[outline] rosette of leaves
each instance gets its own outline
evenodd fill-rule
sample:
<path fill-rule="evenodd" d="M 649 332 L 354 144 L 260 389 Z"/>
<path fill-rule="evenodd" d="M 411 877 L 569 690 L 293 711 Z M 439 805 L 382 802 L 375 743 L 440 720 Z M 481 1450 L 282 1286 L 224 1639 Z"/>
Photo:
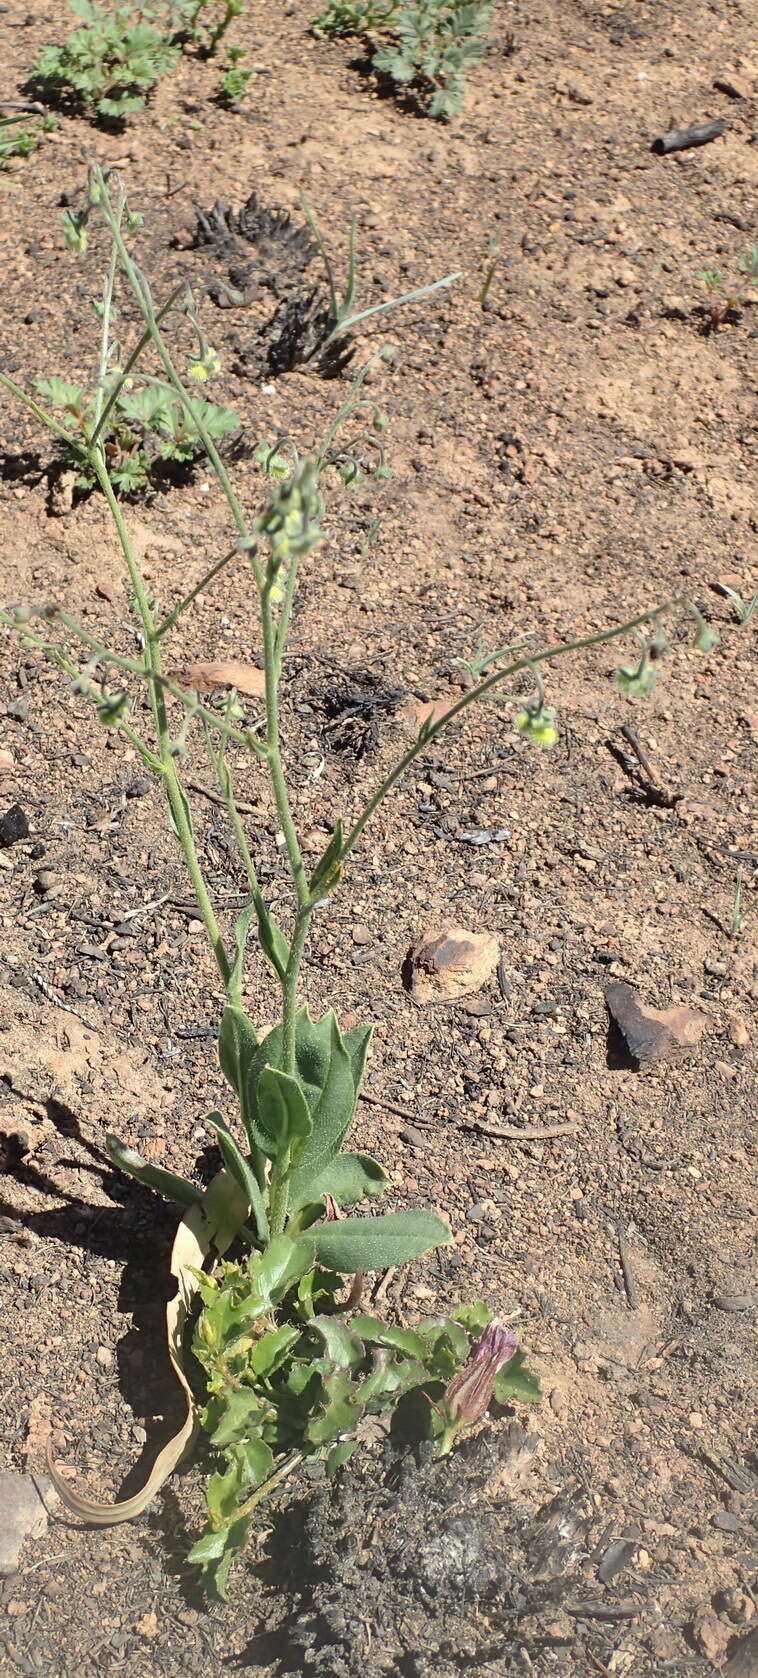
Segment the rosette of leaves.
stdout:
<path fill-rule="evenodd" d="M 279 1236 L 264 1253 L 240 1263 L 225 1263 L 212 1278 L 199 1278 L 203 1309 L 194 1338 L 194 1352 L 205 1372 L 209 1397 L 200 1419 L 222 1463 L 207 1484 L 207 1526 L 189 1556 L 202 1567 L 206 1586 L 225 1597 L 230 1567 L 247 1540 L 253 1511 L 271 1483 L 303 1464 L 322 1460 L 332 1478 L 358 1447 L 361 1425 L 368 1415 L 391 1415 L 406 1396 L 416 1390 L 428 1401 L 417 1408 L 437 1449 L 445 1448 L 445 1390 L 470 1357 L 473 1338 L 490 1321 L 491 1313 L 481 1304 L 461 1308 L 451 1316 L 426 1321 L 413 1330 L 391 1326 L 368 1314 L 344 1318 L 336 1297 L 340 1277 L 314 1263 L 307 1231 L 297 1237 Z M 494 1381 L 494 1399 L 530 1402 L 539 1398 L 539 1384 L 524 1367 L 523 1353 L 518 1349 Z"/>
<path fill-rule="evenodd" d="M 158 381 L 137 389 L 120 389 L 110 409 L 105 428 L 104 442 L 111 480 L 120 494 L 137 494 L 148 485 L 156 467 L 187 467 L 203 452 L 198 431 L 169 385 Z M 71 432 L 70 443 L 63 445 L 62 466 L 77 470 L 77 487 L 89 491 L 97 481 L 87 455 L 87 443 L 95 424 L 95 399 L 80 387 L 57 377 L 36 380 L 36 389 L 55 408 L 62 412 Z M 232 411 L 197 396 L 191 401 L 196 419 L 217 440 L 240 430 L 240 422 Z"/>
<path fill-rule="evenodd" d="M 28 81 L 51 103 L 69 103 L 91 115 L 119 120 L 143 108 L 148 94 L 161 78 L 174 69 L 181 55 L 181 48 L 150 22 L 149 9 L 122 4 L 109 16 L 90 0 L 71 0 L 71 10 L 83 22 L 62 45 L 47 45 L 31 70 Z"/>

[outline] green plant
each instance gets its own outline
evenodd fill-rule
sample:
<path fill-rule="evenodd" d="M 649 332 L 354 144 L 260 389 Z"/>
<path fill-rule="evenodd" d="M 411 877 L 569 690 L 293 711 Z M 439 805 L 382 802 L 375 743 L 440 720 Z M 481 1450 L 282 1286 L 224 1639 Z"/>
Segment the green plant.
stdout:
<path fill-rule="evenodd" d="M 219 1063 L 239 1108 L 235 1127 L 217 1110 L 207 1116 L 224 1164 L 208 1188 L 146 1160 L 112 1136 L 107 1149 L 115 1166 L 183 1208 L 171 1262 L 178 1288 L 166 1311 L 170 1358 L 186 1399 L 187 1420 L 159 1455 L 145 1488 L 111 1507 L 80 1496 L 50 1463 L 64 1506 L 96 1525 L 129 1519 L 145 1507 L 194 1438 L 199 1409 L 183 1367 L 183 1337 L 189 1312 L 200 1303 L 193 1347 L 206 1377 L 201 1419 L 221 1462 L 208 1487 L 206 1529 L 191 1553 L 212 1588 L 225 1594 L 230 1566 L 245 1542 L 254 1508 L 302 1462 L 323 1455 L 331 1473 L 348 1459 L 362 1418 L 375 1410 L 389 1416 L 414 1387 L 426 1397 L 427 1431 L 438 1454 L 449 1450 L 459 1432 L 482 1419 L 490 1400 L 539 1396 L 514 1337 L 480 1303 L 406 1331 L 355 1313 L 363 1273 L 407 1262 L 452 1239 L 446 1223 L 432 1210 L 344 1216 L 342 1209 L 370 1201 L 388 1188 L 387 1174 L 372 1157 L 345 1149 L 372 1034 L 371 1023 L 342 1031 L 333 1012 L 314 1020 L 299 996 L 300 967 L 314 911 L 337 891 L 366 825 L 408 768 L 473 704 L 494 696 L 504 683 L 530 682 L 532 693 L 515 693 L 517 729 L 543 746 L 556 740 L 555 714 L 545 708 L 541 668 L 563 656 L 608 642 L 653 622 L 652 643 L 662 648 L 659 621 L 678 601 L 580 639 L 528 653 L 477 654 L 481 675 L 441 719 L 429 720 L 349 824 L 337 818 L 318 861 L 306 866 L 281 751 L 280 685 L 299 567 L 320 541 L 323 506 L 321 484 L 339 428 L 360 404 L 363 381 L 380 357 L 365 364 L 316 454 L 289 462 L 283 446 L 261 450 L 267 495 L 255 516 L 246 515 L 215 443 L 167 348 L 161 324 L 173 299 L 158 310 L 123 236 L 129 218 L 124 198 L 112 199 L 101 171 L 94 169 L 89 196 L 103 216 L 113 244 L 103 297 L 100 366 L 92 425 L 81 439 L 87 462 L 105 497 L 123 554 L 138 618 L 139 655 L 118 654 L 56 605 L 14 607 L 0 615 L 26 645 L 44 653 L 94 705 L 101 723 L 119 732 L 160 782 L 225 995 L 218 1042 Z M 184 416 L 196 428 L 235 527 L 232 546 L 183 598 L 161 611 L 148 592 L 109 470 L 104 424 L 138 355 L 150 343 Z M 249 566 L 258 611 L 266 693 L 261 713 L 249 719 L 234 693 L 217 709 L 166 674 L 163 640 L 178 630 L 194 599 L 234 562 Z M 249 901 L 230 929 L 219 923 L 196 834 L 183 764 L 191 731 L 203 742 L 247 880 Z M 288 925 L 279 924 L 265 898 L 234 790 L 235 775 L 251 756 L 267 775 L 288 864 L 293 898 Z M 279 1022 L 262 1039 L 244 1008 L 244 962 L 252 935 L 279 991 Z M 109 386 L 111 307 L 117 267 L 124 274 L 144 322 L 144 335 Z M 70 436 L 57 419 L 1 372 L 0 384 L 65 442 Z M 140 704 L 146 688 L 152 732 L 142 732 Z"/>
<path fill-rule="evenodd" d="M 239 421 L 232 411 L 194 395 L 191 412 L 182 406 L 170 384 L 157 379 L 130 389 L 119 385 L 101 431 L 111 482 L 121 495 L 137 494 L 149 484 L 157 469 L 191 464 L 203 451 L 201 427 L 216 441 L 240 430 Z M 75 469 L 77 487 L 87 490 L 95 487 L 98 481 L 90 460 L 91 439 L 98 424 L 97 396 L 60 378 L 37 379 L 36 391 L 62 414 L 70 437 L 61 450 L 61 467 Z M 112 379 L 117 384 L 120 376 L 116 370 Z M 106 401 L 112 386 L 105 385 Z"/>
<path fill-rule="evenodd" d="M 175 67 L 182 49 L 153 25 L 148 7 L 123 4 L 109 18 L 93 0 L 70 0 L 71 9 L 82 23 L 61 46 L 47 45 L 30 72 L 29 81 L 51 104 L 69 100 L 89 114 L 119 120 L 142 108 L 147 96 L 159 79 Z"/>
<path fill-rule="evenodd" d="M 411 90 L 421 108 L 433 117 L 448 120 L 459 111 L 464 97 L 466 73 L 482 54 L 492 9 L 491 0 L 415 0 L 415 4 L 397 0 L 329 0 L 314 25 L 328 34 L 365 36 L 374 30 L 388 39 L 377 48 L 372 42 L 372 65 L 379 73 L 388 76 L 397 87 Z"/>
<path fill-rule="evenodd" d="M 234 105 L 244 94 L 254 74 L 252 69 L 243 67 L 242 61 L 247 55 L 245 49 L 237 46 L 229 46 L 227 53 L 227 62 L 221 69 L 219 97 L 225 105 Z"/>
<path fill-rule="evenodd" d="M 750 601 L 744 601 L 737 591 L 725 584 L 719 583 L 715 585 L 720 594 L 729 599 L 734 608 L 741 626 L 746 626 L 758 608 L 758 591 Z"/>
<path fill-rule="evenodd" d="M 730 282 L 721 270 L 714 268 L 705 268 L 696 274 L 704 285 L 710 300 L 706 310 L 709 327 L 715 331 L 749 301 L 737 283 Z M 747 285 L 751 287 L 758 286 L 758 244 L 739 257 L 738 267 Z"/>
<path fill-rule="evenodd" d="M 52 103 L 71 102 L 88 114 L 119 121 L 143 108 L 147 97 L 159 80 L 177 66 L 184 45 L 193 44 L 204 58 L 212 56 L 233 20 L 243 12 L 245 0 L 224 0 L 220 14 L 213 5 L 211 18 L 205 16 L 209 0 L 143 0 L 142 4 L 123 3 L 110 16 L 93 0 L 70 0 L 71 10 L 83 22 L 62 45 L 47 45 L 29 73 L 29 84 Z"/>
<path fill-rule="evenodd" d="M 11 157 L 27 157 L 38 147 L 42 134 L 54 131 L 59 126 L 57 118 L 51 114 L 40 113 L 40 121 L 33 122 L 34 109 L 31 107 L 32 123 L 29 127 L 30 115 L 21 113 L 0 118 L 0 170 Z"/>
<path fill-rule="evenodd" d="M 169 28 L 175 36 L 196 46 L 203 58 L 213 57 L 233 21 L 244 12 L 246 0 L 219 0 L 196 0 L 166 0 Z M 230 53 L 241 49 L 230 49 Z"/>

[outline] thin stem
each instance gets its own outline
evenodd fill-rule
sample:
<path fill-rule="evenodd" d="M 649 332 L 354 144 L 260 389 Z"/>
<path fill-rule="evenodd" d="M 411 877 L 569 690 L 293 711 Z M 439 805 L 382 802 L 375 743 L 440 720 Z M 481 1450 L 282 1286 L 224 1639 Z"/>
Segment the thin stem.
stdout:
<path fill-rule="evenodd" d="M 298 570 L 298 556 L 292 555 L 274 640 L 274 649 L 277 667 L 277 677 L 281 675 L 282 661 L 289 628 Z"/>
<path fill-rule="evenodd" d="M 312 904 L 299 907 L 291 940 L 289 957 L 282 984 L 283 996 L 283 1069 L 291 1075 L 295 1073 L 296 1022 L 298 977 L 309 926 Z"/>
<path fill-rule="evenodd" d="M 236 545 L 207 572 L 185 597 L 172 609 L 156 628 L 155 633 L 156 639 L 160 640 L 175 624 L 180 616 L 204 588 L 219 574 L 221 570 L 235 558 L 239 556 L 240 548 Z"/>
<path fill-rule="evenodd" d="M 107 191 L 102 171 L 96 167 L 92 173 L 100 193 L 99 201 L 105 221 L 118 250 L 120 261 L 168 379 L 177 394 L 183 410 L 192 423 L 203 446 L 228 505 L 238 532 L 247 543 L 251 538 L 244 514 L 217 449 L 200 415 L 196 410 L 181 381 L 162 337 L 148 286 L 129 253 Z M 264 577 L 256 558 L 255 549 L 250 549 L 250 560 L 259 588 L 263 587 Z"/>
<path fill-rule="evenodd" d="M 96 442 L 125 383 L 138 359 L 151 340 L 151 333 L 149 327 L 142 335 L 134 349 L 130 354 L 117 380 L 109 392 L 108 397 L 92 434 L 91 443 Z M 156 313 L 156 323 L 161 322 L 171 310 L 186 288 L 183 281 L 172 293 Z"/>
<path fill-rule="evenodd" d="M 113 301 L 113 293 L 117 269 L 118 255 L 115 245 L 112 245 L 106 277 L 103 290 L 103 305 L 99 367 L 94 399 L 94 415 L 96 423 L 93 437 L 97 436 L 101 424 L 110 350 L 110 329 Z"/>
<path fill-rule="evenodd" d="M 155 637 L 155 624 L 150 603 L 119 504 L 112 486 L 101 447 L 97 446 L 89 451 L 89 459 L 108 504 L 127 566 L 143 628 L 148 686 L 159 748 L 163 780 L 176 834 L 183 852 L 198 905 L 224 986 L 228 985 L 232 970 L 224 945 L 197 854 L 188 803 L 179 779 L 172 751 L 160 666 L 160 646 Z"/>
<path fill-rule="evenodd" d="M 56 436 L 70 445 L 78 440 L 73 432 L 58 421 L 11 379 L 5 374 L 0 371 L 0 386 L 4 387 Z"/>
<path fill-rule="evenodd" d="M 487 693 L 505 680 L 540 663 L 552 661 L 560 656 L 613 640 L 631 631 L 681 604 L 682 600 L 676 599 L 643 613 L 622 625 L 555 647 L 531 655 L 495 672 L 466 693 L 435 723 L 421 732 L 419 739 L 412 745 L 374 793 L 346 838 L 342 853 L 343 859 L 353 850 L 365 827 L 379 805 L 413 762 L 442 730 L 448 727 L 463 710 L 485 697 Z"/>
<path fill-rule="evenodd" d="M 239 1505 L 235 1512 L 235 1520 L 246 1517 L 279 1486 L 286 1477 L 304 1461 L 303 1452 L 293 1452 L 280 1466 L 277 1470 L 260 1485 L 243 1504 Z"/>
<path fill-rule="evenodd" d="M 261 595 L 261 611 L 266 692 L 267 745 L 269 768 L 278 815 L 284 837 L 298 902 L 301 909 L 310 904 L 308 883 L 299 843 L 291 812 L 288 792 L 281 759 L 279 739 L 278 695 L 279 665 L 281 653 L 277 654 L 270 598 L 270 587 L 266 584 Z"/>

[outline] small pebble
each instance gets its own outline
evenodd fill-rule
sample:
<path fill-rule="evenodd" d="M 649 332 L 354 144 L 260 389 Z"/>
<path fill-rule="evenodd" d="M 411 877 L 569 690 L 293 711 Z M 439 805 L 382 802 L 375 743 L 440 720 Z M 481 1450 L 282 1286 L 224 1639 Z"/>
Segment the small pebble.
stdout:
<path fill-rule="evenodd" d="M 351 930 L 351 936 L 354 943 L 360 946 L 367 945 L 372 942 L 372 934 L 369 928 L 364 924 L 354 926 Z"/>
<path fill-rule="evenodd" d="M 703 1428 L 705 1424 L 703 1415 L 699 1411 L 694 1411 L 689 1414 L 688 1420 L 690 1427 L 694 1430 L 699 1430 Z"/>
<path fill-rule="evenodd" d="M 737 1534 L 740 1530 L 740 1522 L 737 1516 L 733 1513 L 729 1511 L 719 1511 L 711 1518 L 711 1525 L 721 1531 Z"/>
<path fill-rule="evenodd" d="M 0 818 L 0 847 L 6 848 L 26 838 L 29 832 L 29 824 L 25 813 L 19 804 L 15 802 Z"/>
<path fill-rule="evenodd" d="M 113 1364 L 113 1352 L 109 1347 L 103 1346 L 99 1346 L 96 1352 L 96 1361 L 99 1367 L 104 1370 L 110 1370 Z"/>

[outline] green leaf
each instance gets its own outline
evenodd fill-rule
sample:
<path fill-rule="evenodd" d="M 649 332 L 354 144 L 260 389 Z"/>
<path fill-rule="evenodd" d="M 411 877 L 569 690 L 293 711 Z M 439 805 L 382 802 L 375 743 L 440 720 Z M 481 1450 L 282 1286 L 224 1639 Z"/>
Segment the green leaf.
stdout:
<path fill-rule="evenodd" d="M 331 838 L 317 863 L 309 882 L 309 889 L 312 896 L 316 901 L 328 895 L 339 882 L 342 873 L 341 860 L 344 842 L 343 824 L 338 820 Z"/>
<path fill-rule="evenodd" d="M 297 1079 L 275 1067 L 266 1066 L 261 1073 L 256 1086 L 257 1126 L 260 1146 L 274 1159 L 288 1148 L 293 1149 L 310 1134 L 312 1127 L 311 1117 L 302 1087 Z"/>
<path fill-rule="evenodd" d="M 408 1210 L 372 1218 L 350 1218 L 313 1226 L 300 1239 L 313 1244 L 317 1261 L 326 1268 L 342 1273 L 383 1269 L 409 1261 L 436 1247 L 451 1244 L 452 1234 L 448 1227 L 433 1212 Z"/>
<path fill-rule="evenodd" d="M 309 1326 L 318 1333 L 324 1343 L 327 1358 L 341 1368 L 354 1368 L 364 1357 L 364 1346 L 357 1333 L 334 1317 L 322 1316 L 313 1318 Z"/>
<path fill-rule="evenodd" d="M 257 918 L 259 943 L 264 955 L 280 979 L 284 980 L 290 953 L 289 944 L 280 929 L 273 915 L 260 895 L 255 899 L 254 907 Z"/>
<path fill-rule="evenodd" d="M 352 1205 L 369 1196 L 377 1196 L 384 1192 L 389 1183 L 389 1178 L 379 1163 L 368 1155 L 341 1153 L 332 1156 L 313 1176 L 306 1179 L 301 1172 L 302 1157 L 299 1161 L 290 1183 L 290 1208 L 293 1213 L 328 1194 L 341 1206 Z"/>
<path fill-rule="evenodd" d="M 105 1140 L 106 1152 L 113 1163 L 119 1169 L 170 1201 L 189 1206 L 197 1204 L 203 1197 L 202 1188 L 166 1169 L 145 1161 L 138 1153 L 122 1144 L 116 1136 L 109 1134 Z"/>
<path fill-rule="evenodd" d="M 206 1116 L 206 1122 L 216 1133 L 221 1154 L 225 1165 L 235 1179 L 255 1217 L 257 1233 L 261 1241 L 267 1241 L 269 1232 L 266 1211 L 260 1186 L 249 1162 L 242 1153 L 231 1131 L 220 1113 L 212 1112 Z"/>
<path fill-rule="evenodd" d="M 319 1074 L 322 1081 L 319 1094 L 311 1087 L 310 1109 L 312 1118 L 312 1133 L 301 1149 L 290 1186 L 290 1203 L 294 1208 L 317 1197 L 322 1190 L 313 1187 L 339 1148 L 352 1119 L 355 1102 L 355 1089 L 350 1058 L 334 1014 L 330 1013 L 319 1024 L 322 1031 L 326 1027 L 329 1032 L 328 1056 L 325 1067 L 321 1062 Z"/>
<path fill-rule="evenodd" d="M 358 1446 L 358 1439 L 350 1439 L 339 1442 L 329 1453 L 326 1462 L 326 1470 L 327 1478 L 332 1479 L 336 1474 L 349 1460 Z"/>
<path fill-rule="evenodd" d="M 218 1043 L 218 1050 L 221 1069 L 239 1097 L 243 1121 L 251 1148 L 256 1144 L 254 1124 L 255 1111 L 251 1096 L 252 1076 L 260 1049 L 258 1037 L 251 1022 L 241 1009 L 230 1005 L 224 1009 Z"/>
<path fill-rule="evenodd" d="M 255 1274 L 254 1279 L 261 1294 L 271 1305 L 276 1305 L 295 1281 L 305 1273 L 311 1262 L 311 1250 L 302 1238 L 292 1239 L 285 1233 L 276 1237 L 255 1262 Z"/>
<path fill-rule="evenodd" d="M 427 1348 L 421 1336 L 411 1331 L 383 1323 L 380 1319 L 365 1315 L 360 1315 L 351 1319 L 351 1328 L 368 1344 L 391 1348 L 412 1357 L 423 1361 L 427 1354 Z"/>
<path fill-rule="evenodd" d="M 524 1352 L 519 1348 L 510 1361 L 497 1374 L 494 1387 L 494 1396 L 498 1403 L 505 1403 L 513 1399 L 519 1402 L 538 1402 L 541 1397 L 541 1388 L 538 1378 L 524 1367 Z"/>
<path fill-rule="evenodd" d="M 261 1394 L 251 1387 L 239 1390 L 225 1391 L 223 1397 L 223 1416 L 211 1436 L 211 1443 L 219 1448 L 224 1448 L 237 1442 L 260 1443 L 261 1449 L 272 1460 L 270 1451 L 262 1442 L 250 1441 L 251 1430 L 258 1428 L 265 1406 Z M 235 1483 L 235 1496 L 238 1488 Z"/>
<path fill-rule="evenodd" d="M 255 904 L 252 900 L 236 918 L 233 927 L 233 933 L 235 945 L 235 958 L 229 982 L 230 989 L 238 992 L 241 983 L 242 971 L 246 949 L 250 921 L 255 908 Z"/>
<path fill-rule="evenodd" d="M 257 1342 L 250 1358 L 250 1367 L 256 1375 L 270 1375 L 281 1365 L 290 1349 L 300 1336 L 301 1329 L 293 1324 L 286 1324 L 265 1334 Z"/>
<path fill-rule="evenodd" d="M 343 1034 L 343 1042 L 350 1058 L 356 1101 L 358 1095 L 363 1076 L 367 1054 L 373 1036 L 374 1026 L 371 1024 L 366 1026 L 360 1025 L 352 1028 Z"/>

